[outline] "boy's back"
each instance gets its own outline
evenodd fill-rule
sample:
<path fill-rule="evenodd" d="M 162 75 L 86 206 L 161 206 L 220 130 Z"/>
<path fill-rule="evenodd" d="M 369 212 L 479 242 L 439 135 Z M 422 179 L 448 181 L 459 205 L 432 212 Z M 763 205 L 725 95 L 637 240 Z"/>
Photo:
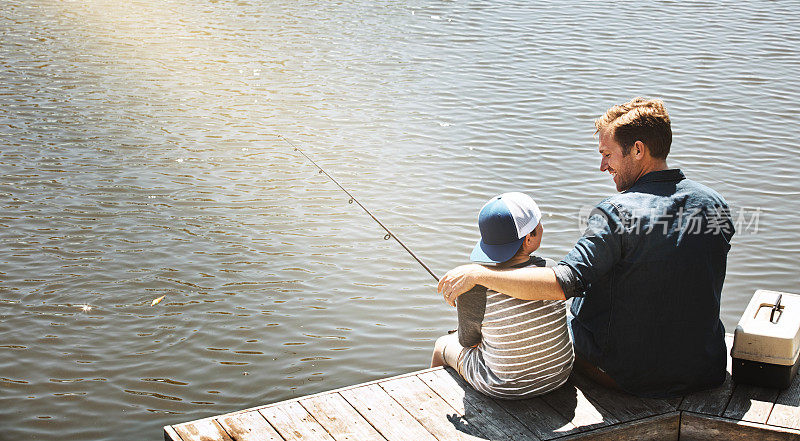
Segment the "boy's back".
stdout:
<path fill-rule="evenodd" d="M 518 399 L 550 392 L 563 384 L 569 376 L 574 356 L 566 322 L 566 313 L 563 301 L 524 301 L 478 286 L 458 298 L 459 342 L 465 348 L 459 357 L 457 369 L 469 384 L 482 393 L 499 398 Z M 515 266 L 552 266 L 555 262 L 532 256 L 529 261 Z"/>

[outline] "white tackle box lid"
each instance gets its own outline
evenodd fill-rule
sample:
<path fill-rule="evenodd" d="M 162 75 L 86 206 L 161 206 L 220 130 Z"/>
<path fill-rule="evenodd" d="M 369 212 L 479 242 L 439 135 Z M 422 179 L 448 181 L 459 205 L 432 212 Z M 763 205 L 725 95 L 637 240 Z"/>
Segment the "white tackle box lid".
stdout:
<path fill-rule="evenodd" d="M 752 297 L 735 330 L 733 347 L 730 355 L 735 358 L 780 365 L 793 365 L 797 360 L 800 353 L 800 295 L 766 290 L 757 290 Z"/>

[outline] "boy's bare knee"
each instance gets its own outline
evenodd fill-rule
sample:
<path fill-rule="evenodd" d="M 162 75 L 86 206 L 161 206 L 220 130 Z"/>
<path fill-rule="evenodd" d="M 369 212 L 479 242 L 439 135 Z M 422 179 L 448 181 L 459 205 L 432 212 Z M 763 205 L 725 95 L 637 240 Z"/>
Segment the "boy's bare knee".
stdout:
<path fill-rule="evenodd" d="M 435 342 L 434 349 L 434 351 L 439 353 L 439 354 L 443 353 L 444 348 L 447 342 L 447 335 L 439 337 Z"/>
<path fill-rule="evenodd" d="M 444 337 L 440 337 L 435 342 L 432 356 L 431 367 L 437 367 L 445 365 L 446 363 L 443 356 L 444 348 L 446 344 L 446 340 L 444 340 Z"/>

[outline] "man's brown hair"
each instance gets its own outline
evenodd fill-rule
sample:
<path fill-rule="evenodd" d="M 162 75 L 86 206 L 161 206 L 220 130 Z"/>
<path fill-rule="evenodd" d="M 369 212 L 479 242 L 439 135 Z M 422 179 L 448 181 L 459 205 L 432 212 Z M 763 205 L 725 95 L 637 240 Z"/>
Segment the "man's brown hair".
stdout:
<path fill-rule="evenodd" d="M 637 97 L 626 103 L 613 106 L 602 116 L 595 120 L 596 133 L 602 130 L 611 129 L 611 134 L 616 142 L 622 146 L 623 155 L 627 155 L 636 141 L 640 141 L 646 145 L 654 158 L 665 159 L 669 153 L 672 140 L 671 122 L 662 100 Z"/>

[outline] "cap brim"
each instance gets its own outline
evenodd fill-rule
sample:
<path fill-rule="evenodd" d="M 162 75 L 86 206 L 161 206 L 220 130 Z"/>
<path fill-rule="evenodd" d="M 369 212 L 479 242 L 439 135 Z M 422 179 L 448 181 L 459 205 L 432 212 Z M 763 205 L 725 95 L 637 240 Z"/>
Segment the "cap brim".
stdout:
<path fill-rule="evenodd" d="M 519 249 L 524 239 L 524 237 L 513 242 L 499 245 L 492 245 L 484 243 L 482 240 L 478 241 L 471 254 L 470 260 L 474 262 L 488 264 L 496 264 L 505 262 L 514 256 Z"/>

